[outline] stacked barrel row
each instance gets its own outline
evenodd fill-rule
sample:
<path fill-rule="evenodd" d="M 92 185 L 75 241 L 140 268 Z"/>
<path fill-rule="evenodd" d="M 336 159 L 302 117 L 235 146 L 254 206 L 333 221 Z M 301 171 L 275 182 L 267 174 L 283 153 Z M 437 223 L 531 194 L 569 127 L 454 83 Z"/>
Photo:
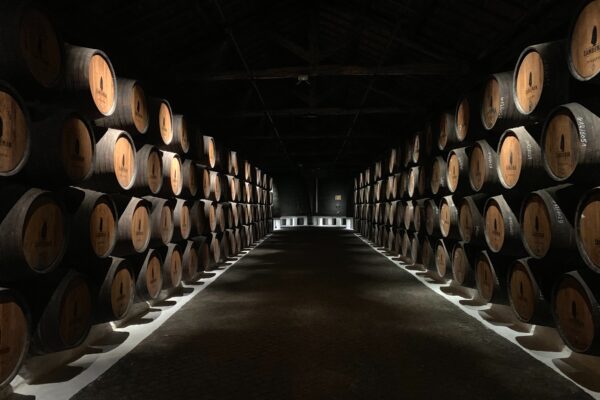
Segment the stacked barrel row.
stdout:
<path fill-rule="evenodd" d="M 415 267 L 427 269 L 435 279 L 474 288 L 480 301 L 510 305 L 518 319 L 529 324 L 555 326 L 568 347 L 576 352 L 599 355 L 600 349 L 600 187 L 600 114 L 595 92 L 600 66 L 596 61 L 595 31 L 600 19 L 600 1 L 586 2 L 575 21 L 568 41 L 539 44 L 528 47 L 522 52 L 513 71 L 493 74 L 479 87 L 459 99 L 456 106 L 438 113 L 422 132 L 404 137 L 401 144 L 355 178 L 355 225 L 362 235 Z"/>
<path fill-rule="evenodd" d="M 50 19 L 30 2 L 11 0 L 0 5 L 0 21 L 4 29 L 0 39 L 0 246 L 0 387 L 9 384 L 28 354 L 43 354 L 76 347 L 85 341 L 91 325 L 125 318 L 134 302 L 152 301 L 167 296 L 183 282 L 198 280 L 202 272 L 223 263 L 262 238 L 272 229 L 272 180 L 263 171 L 199 131 L 193 121 L 173 111 L 168 100 L 147 95 L 142 82 L 118 77 L 107 55 L 100 50 L 62 43 Z"/>

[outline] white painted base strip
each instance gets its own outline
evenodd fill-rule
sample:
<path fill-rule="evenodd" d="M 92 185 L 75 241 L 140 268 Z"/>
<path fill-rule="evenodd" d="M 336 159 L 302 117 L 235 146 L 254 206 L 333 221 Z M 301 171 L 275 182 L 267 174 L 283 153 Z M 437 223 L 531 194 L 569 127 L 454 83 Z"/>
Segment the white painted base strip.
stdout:
<path fill-rule="evenodd" d="M 398 256 L 391 256 L 386 249 L 376 246 L 359 234 L 354 234 L 378 253 L 387 258 L 398 267 L 411 274 L 424 285 L 457 307 L 462 311 L 478 321 L 484 326 L 517 346 L 534 358 L 546 365 L 563 377 L 571 381 L 595 399 L 600 400 L 600 357 L 591 356 L 574 353 L 564 345 L 557 332 L 554 328 L 535 326 L 522 323 L 517 320 L 508 307 L 488 304 L 484 305 L 469 304 L 468 299 L 457 294 L 461 289 L 466 294 L 470 289 L 450 286 L 450 282 L 444 283 L 430 281 L 422 270 L 417 270 L 403 262 L 398 260 Z M 568 372 L 579 379 L 575 380 L 564 372 Z M 526 347 L 521 343 L 532 343 L 533 345 Z M 545 350 L 552 347 L 550 351 Z M 535 346 L 539 350 L 534 350 Z"/>
<path fill-rule="evenodd" d="M 89 384 L 94 381 L 157 329 L 186 304 L 206 288 L 240 260 L 263 243 L 268 236 L 259 241 L 252 249 L 244 249 L 245 253 L 237 255 L 237 259 L 227 263 L 219 269 L 207 271 L 215 276 L 199 280 L 203 285 L 183 285 L 189 289 L 193 289 L 193 291 L 180 297 L 171 297 L 167 299 L 170 305 L 162 306 L 153 305 L 151 309 L 160 309 L 160 312 L 151 312 L 145 315 L 143 319 L 153 319 L 148 323 L 127 326 L 123 328 L 117 328 L 113 326 L 113 332 L 126 332 L 128 336 L 126 340 L 114 348 L 102 353 L 87 354 L 68 364 L 69 367 L 83 368 L 82 372 L 69 380 L 54 383 L 34 384 L 27 384 L 23 378 L 17 376 L 12 383 L 13 391 L 18 394 L 35 396 L 36 400 L 48 400 L 69 399 Z"/>

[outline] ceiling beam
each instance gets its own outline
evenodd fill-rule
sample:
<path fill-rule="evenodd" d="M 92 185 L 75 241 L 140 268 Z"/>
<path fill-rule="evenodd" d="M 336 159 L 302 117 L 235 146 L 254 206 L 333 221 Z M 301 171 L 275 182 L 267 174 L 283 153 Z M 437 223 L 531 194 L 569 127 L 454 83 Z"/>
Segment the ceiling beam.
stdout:
<path fill-rule="evenodd" d="M 358 77 L 391 76 L 399 76 L 420 75 L 424 76 L 435 75 L 460 75 L 467 72 L 464 66 L 445 63 L 410 63 L 412 64 L 395 65 L 378 67 L 374 66 L 346 65 L 322 65 L 313 67 L 305 66 L 291 66 L 265 69 L 252 71 L 252 79 L 261 80 L 297 79 L 299 75 L 307 75 L 311 77 L 327 76 Z M 200 75 L 194 74 L 184 75 L 178 79 L 182 80 L 219 81 L 242 80 L 246 80 L 250 79 L 245 71 L 231 71 L 210 75 Z"/>
<path fill-rule="evenodd" d="M 217 118 L 221 119 L 234 118 L 250 118 L 263 117 L 267 111 L 271 116 L 284 117 L 302 117 L 335 116 L 340 116 L 355 115 L 359 109 L 353 108 L 322 107 L 318 108 L 290 108 L 282 109 L 260 110 L 234 112 L 222 114 L 210 113 L 203 115 L 202 118 L 207 119 Z M 417 107 L 398 107 L 388 106 L 386 107 L 367 107 L 360 109 L 360 114 L 408 114 L 422 111 L 424 109 Z"/>

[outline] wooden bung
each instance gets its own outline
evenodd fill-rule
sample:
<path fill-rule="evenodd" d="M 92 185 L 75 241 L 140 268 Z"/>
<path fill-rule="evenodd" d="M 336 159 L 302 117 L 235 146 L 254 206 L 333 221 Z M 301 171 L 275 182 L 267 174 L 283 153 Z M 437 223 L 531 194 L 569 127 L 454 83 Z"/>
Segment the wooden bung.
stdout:
<path fill-rule="evenodd" d="M 117 228 L 118 232 L 117 237 L 117 242 L 111 255 L 118 256 L 127 256 L 145 252 L 149 245 L 151 233 L 150 213 L 151 205 L 148 201 L 140 198 L 118 195 L 113 195 L 113 199 L 116 204 L 119 218 Z"/>
<path fill-rule="evenodd" d="M 577 103 L 568 103 L 560 106 L 553 110 L 546 120 L 543 130 L 541 146 L 543 150 L 544 164 L 547 171 L 551 178 L 560 182 L 574 179 L 586 182 L 598 182 L 597 168 L 600 163 L 600 138 L 598 134 L 600 127 L 600 118 L 582 105 Z"/>
<path fill-rule="evenodd" d="M 522 51 L 514 70 L 513 83 L 513 94 L 516 107 L 519 112 L 525 115 L 529 115 L 538 120 L 543 120 L 552 108 L 567 101 L 569 93 L 569 73 L 564 61 L 565 47 L 565 41 L 556 41 L 529 46 Z"/>
<path fill-rule="evenodd" d="M 440 230 L 442 237 L 449 239 L 457 240 L 461 239 L 459 227 L 459 223 L 458 210 L 452 195 L 441 198 L 439 205 L 439 220 Z"/>
<path fill-rule="evenodd" d="M 469 180 L 472 190 L 476 192 L 496 193 L 500 191 L 502 187 L 500 184 L 497 167 L 498 161 L 497 154 L 486 140 L 481 140 L 474 143 L 469 154 Z"/>
<path fill-rule="evenodd" d="M 29 114 L 23 101 L 16 91 L 5 83 L 0 81 L 0 177 L 12 176 L 18 173 L 23 169 L 29 158 L 31 142 L 30 119 Z"/>
<path fill-rule="evenodd" d="M 115 110 L 112 115 L 100 118 L 95 121 L 96 125 L 108 128 L 121 129 L 135 135 L 143 135 L 148 131 L 150 123 L 148 104 L 144 90 L 140 82 L 132 79 L 117 78 L 116 96 L 117 98 Z"/>
<path fill-rule="evenodd" d="M 498 146 L 498 178 L 502 186 L 507 189 L 516 189 L 529 190 L 551 186 L 552 182 L 545 170 L 543 160 L 541 147 L 539 145 L 540 133 L 540 129 L 535 127 L 517 127 L 505 131 L 501 137 Z"/>
<path fill-rule="evenodd" d="M 530 193 L 523 202 L 520 214 L 520 221 L 524 246 L 530 256 L 538 259 L 551 255 L 559 258 L 576 250 L 575 219 L 576 211 L 579 200 L 585 191 L 576 185 L 565 184 Z"/>
<path fill-rule="evenodd" d="M 508 296 L 511 307 L 515 315 L 520 321 L 530 324 L 549 326 L 553 324 L 550 302 L 554 283 L 557 273 L 546 262 L 525 258 L 514 261 L 509 267 L 508 274 Z"/>
<path fill-rule="evenodd" d="M 148 194 L 157 195 L 160 193 L 163 186 L 163 164 L 162 160 L 163 154 L 158 148 L 152 145 L 146 144 L 136 150 L 136 169 L 137 171 L 132 189 L 132 193 L 143 195 Z"/>
<path fill-rule="evenodd" d="M 501 253 L 505 255 L 520 256 L 525 255 L 520 224 L 513 210 L 520 210 L 520 196 L 508 196 L 498 195 L 488 199 L 485 205 L 484 217 L 485 219 L 485 234 L 486 242 L 490 250 L 495 253 Z"/>
<path fill-rule="evenodd" d="M 596 187 L 587 192 L 581 199 L 577 208 L 575 220 L 575 230 L 577 247 L 581 256 L 589 268 L 596 272 L 600 273 L 600 187 Z"/>
<path fill-rule="evenodd" d="M 480 248 L 468 244 L 464 242 L 457 242 L 452 249 L 451 257 L 452 257 L 452 280 L 459 285 L 472 288 L 475 287 L 475 260 Z"/>
<path fill-rule="evenodd" d="M 48 273 L 60 264 L 66 249 L 69 233 L 64 207 L 52 193 L 37 189 L 11 185 L 1 187 L 2 195 L 0 199 L 0 231 L 2 235 L 0 242 L 0 269 L 3 281 L 9 281 L 39 274 Z"/>
<path fill-rule="evenodd" d="M 142 198 L 151 204 L 149 225 L 150 229 L 150 238 L 149 247 L 158 247 L 166 245 L 172 241 L 175 226 L 173 212 L 176 201 L 175 199 L 164 199 L 151 196 L 146 196 Z"/>
<path fill-rule="evenodd" d="M 94 163 L 94 175 L 80 185 L 95 190 L 113 193 L 131 189 L 134 184 L 137 172 L 136 163 L 136 150 L 131 136 L 126 131 L 111 129 L 103 129 L 98 132 L 100 137 L 96 144 L 96 155 Z"/>
<path fill-rule="evenodd" d="M 57 186 L 76 185 L 87 179 L 93 174 L 96 154 L 96 144 L 93 131 L 89 122 L 80 113 L 69 111 L 61 111 L 53 113 L 50 117 L 36 122 L 32 125 L 32 137 L 29 158 L 23 172 L 28 182 L 35 182 L 45 186 Z"/>
<path fill-rule="evenodd" d="M 476 287 L 479 299 L 486 303 L 507 304 L 508 300 L 507 295 L 507 270 L 513 259 L 499 254 L 494 254 L 484 250 L 479 253 L 475 262 L 475 273 Z"/>
<path fill-rule="evenodd" d="M 173 140 L 174 135 L 173 130 L 173 114 L 170 104 L 167 100 L 158 98 L 148 98 L 149 122 L 147 134 L 147 139 L 156 145 L 157 147 L 162 148 L 169 145 Z"/>
<path fill-rule="evenodd" d="M 0 338 L 0 348 L 2 356 L 0 358 L 0 387 L 6 387 L 17 374 L 29 351 L 31 326 L 30 314 L 24 299 L 14 289 L 6 288 L 0 288 L 0 332 L 4 333 Z"/>
<path fill-rule="evenodd" d="M 485 83 L 481 105 L 481 121 L 485 129 L 494 133 L 500 133 L 507 129 L 524 124 L 533 120 L 533 116 L 527 116 L 520 113 L 517 108 L 513 96 L 513 73 L 509 71 L 501 73 L 492 74 Z"/>
<path fill-rule="evenodd" d="M 560 336 L 568 347 L 575 352 L 596 355 L 600 355 L 600 342 L 599 338 L 600 326 L 600 307 L 598 297 L 600 286 L 598 275 L 591 271 L 583 269 L 566 273 L 560 277 L 554 288 L 552 300 L 552 311 Z"/>
<path fill-rule="evenodd" d="M 39 5 L 32 1 L 7 0 L 2 2 L 0 9 L 0 24 L 3 28 L 3 32 L 0 42 L 0 52 L 3 56 L 0 62 L 0 75 L 16 84 L 21 88 L 33 92 L 57 87 L 63 77 L 65 63 L 64 48 L 53 22 Z"/>
<path fill-rule="evenodd" d="M 91 255 L 100 258 L 106 258 L 114 251 L 118 234 L 118 212 L 115 204 L 110 196 L 99 192 L 71 187 L 63 190 L 63 196 L 67 211 L 70 216 L 70 237 L 65 258 L 78 261 L 87 258 Z"/>
<path fill-rule="evenodd" d="M 163 282 L 162 273 L 163 258 L 160 252 L 155 249 L 148 249 L 147 253 L 136 256 L 131 259 L 131 262 L 135 270 L 136 281 L 135 282 L 135 299 L 138 301 L 151 301 L 157 299 L 162 289 Z"/>
<path fill-rule="evenodd" d="M 81 47 L 65 44 L 65 55 L 66 53 L 64 88 L 69 94 L 72 104 L 91 118 L 100 118 L 112 115 L 116 109 L 117 101 L 117 81 L 113 67 L 107 55 L 100 50 Z"/>
<path fill-rule="evenodd" d="M 460 200 L 458 204 L 459 222 L 459 231 L 462 239 L 465 243 L 480 245 L 485 243 L 485 232 L 484 234 L 485 221 L 483 217 L 483 212 L 486 200 L 488 195 L 481 193 L 470 196 L 467 196 Z"/>
<path fill-rule="evenodd" d="M 600 1 L 596 0 L 586 0 L 582 4 L 570 29 L 567 45 L 568 47 L 568 66 L 572 76 L 579 81 L 590 81 L 594 83 L 598 82 L 597 77 L 600 70 L 600 63 L 598 63 L 598 53 L 600 50 L 600 45 L 598 42 L 598 31 L 597 27 L 600 26 Z"/>
<path fill-rule="evenodd" d="M 467 193 L 471 191 L 469 184 L 469 159 L 466 150 L 468 149 L 464 148 L 457 148 L 450 151 L 447 158 L 447 164 L 446 171 L 447 173 L 446 180 L 449 193 L 458 194 Z"/>

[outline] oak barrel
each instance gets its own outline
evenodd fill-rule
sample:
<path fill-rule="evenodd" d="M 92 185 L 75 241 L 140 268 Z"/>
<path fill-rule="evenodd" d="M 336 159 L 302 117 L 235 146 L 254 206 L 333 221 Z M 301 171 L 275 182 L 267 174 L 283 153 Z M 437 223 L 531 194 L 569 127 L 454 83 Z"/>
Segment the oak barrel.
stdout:
<path fill-rule="evenodd" d="M 455 120 L 455 115 L 450 112 L 443 112 L 440 117 L 440 126 L 437 145 L 438 149 L 442 151 L 450 148 L 454 146 L 460 142 L 458 138 L 456 129 Z"/>
<path fill-rule="evenodd" d="M 481 120 L 485 129 L 492 132 L 500 133 L 507 129 L 517 126 L 523 125 L 527 122 L 533 120 L 532 116 L 527 116 L 520 113 L 517 109 L 513 95 L 513 73 L 510 71 L 506 72 L 493 74 L 489 77 L 485 85 L 481 105 Z"/>
<path fill-rule="evenodd" d="M 430 185 L 431 193 L 434 195 L 445 195 L 449 192 L 447 180 L 447 164 L 445 160 L 440 156 L 434 158 L 431 168 Z"/>
<path fill-rule="evenodd" d="M 164 260 L 162 268 L 163 285 L 163 289 L 169 289 L 177 287 L 181 284 L 183 273 L 183 248 L 178 244 L 174 243 L 170 243 L 166 246 L 161 248 L 160 250 Z"/>
<path fill-rule="evenodd" d="M 200 250 L 201 242 L 189 240 L 182 244 L 183 249 L 182 260 L 182 281 L 187 282 L 193 282 L 197 279 L 199 271 L 201 271 L 200 264 L 200 256 L 201 258 Z"/>
<path fill-rule="evenodd" d="M 149 202 L 151 206 L 150 213 L 150 218 L 149 222 L 150 226 L 150 239 L 149 246 L 154 247 L 159 247 L 167 244 L 171 242 L 173 237 L 175 226 L 173 213 L 176 201 L 175 199 L 166 199 L 150 196 L 145 196 L 143 199 Z"/>
<path fill-rule="evenodd" d="M 113 199 L 116 204 L 119 218 L 117 227 L 118 231 L 116 245 L 111 255 L 122 256 L 132 255 L 145 252 L 149 245 L 151 233 L 150 213 L 151 205 L 148 201 L 140 198 L 118 195 L 114 195 Z"/>
<path fill-rule="evenodd" d="M 157 299 L 162 289 L 163 280 L 162 275 L 162 270 L 163 258 L 159 251 L 155 249 L 148 249 L 147 253 L 134 258 L 133 264 L 136 269 L 136 278 L 135 289 L 136 299 L 140 301 L 149 301 Z"/>
<path fill-rule="evenodd" d="M 469 159 L 465 148 L 457 148 L 450 151 L 447 158 L 446 177 L 447 186 L 450 193 L 466 193 L 470 191 L 469 182 Z"/>
<path fill-rule="evenodd" d="M 508 272 L 508 296 L 511 307 L 516 317 L 521 321 L 530 324 L 551 326 L 553 323 L 550 303 L 554 281 L 556 277 L 556 272 L 543 263 L 538 260 L 525 258 L 517 260 L 510 265 Z"/>
<path fill-rule="evenodd" d="M 511 259 L 505 256 L 491 253 L 486 250 L 479 253 L 475 262 L 475 277 L 477 290 L 479 299 L 487 303 L 507 304 L 507 296 L 507 282 L 506 278 Z"/>
<path fill-rule="evenodd" d="M 95 120 L 96 125 L 108 128 L 122 129 L 132 134 L 141 135 L 146 134 L 149 128 L 150 120 L 148 105 L 145 92 L 140 82 L 132 79 L 118 78 L 116 90 L 116 106 L 112 115 Z"/>
<path fill-rule="evenodd" d="M 11 176 L 16 174 L 22 170 L 30 156 L 31 136 L 30 119 L 28 111 L 23 101 L 18 93 L 7 84 L 0 81 L 0 177 L 5 176 Z"/>
<path fill-rule="evenodd" d="M 575 218 L 575 225 L 576 243 L 582 258 L 588 266 L 594 271 L 600 273 L 600 187 L 596 187 L 587 192 L 581 199 L 578 205 Z"/>
<path fill-rule="evenodd" d="M 440 220 L 439 207 L 435 199 L 430 199 L 425 202 L 425 227 L 427 234 L 432 237 L 439 237 L 441 233 L 440 230 Z"/>
<path fill-rule="evenodd" d="M 498 192 L 502 189 L 499 180 L 497 164 L 498 164 L 498 157 L 496 153 L 487 141 L 483 140 L 478 140 L 472 147 L 469 156 L 469 180 L 472 190 L 476 192 L 484 192 L 493 193 Z"/>
<path fill-rule="evenodd" d="M 163 172 L 162 153 L 157 147 L 147 144 L 136 150 L 136 169 L 137 171 L 132 189 L 134 193 L 142 195 L 148 194 L 157 195 L 160 193 L 163 185 Z"/>
<path fill-rule="evenodd" d="M 452 249 L 451 257 L 452 259 L 452 275 L 453 281 L 459 285 L 467 287 L 474 287 L 475 283 L 475 260 L 479 251 L 479 247 L 475 247 L 464 242 L 457 242 Z"/>
<path fill-rule="evenodd" d="M 461 238 L 459 227 L 459 223 L 458 210 L 452 195 L 446 196 L 441 199 L 439 205 L 439 222 L 441 235 L 445 238 L 457 240 Z"/>
<path fill-rule="evenodd" d="M 519 197 L 499 195 L 488 199 L 485 205 L 484 217 L 485 219 L 485 234 L 486 242 L 490 250 L 495 253 L 501 253 L 505 255 L 520 256 L 525 256 L 520 223 L 513 210 L 519 210 L 521 202 Z"/>
<path fill-rule="evenodd" d="M 485 230 L 484 232 L 485 222 L 483 215 L 484 207 L 487 200 L 487 195 L 481 193 L 470 196 L 467 196 L 460 200 L 458 204 L 459 220 L 459 229 L 462 240 L 467 243 L 472 244 L 485 244 Z"/>
<path fill-rule="evenodd" d="M 167 146 L 173 141 L 173 116 L 172 109 L 169 102 L 167 100 L 158 98 L 148 98 L 149 122 L 147 134 L 147 138 L 158 147 Z"/>
<path fill-rule="evenodd" d="M 451 257 L 448 248 L 451 249 L 450 244 L 447 240 L 440 238 L 435 243 L 434 249 L 435 255 L 435 271 L 437 279 L 442 280 L 452 275 L 452 268 Z"/>
<path fill-rule="evenodd" d="M 177 241 L 189 239 L 192 233 L 196 233 L 196 228 L 197 226 L 194 219 L 199 217 L 197 208 L 194 208 L 195 203 L 193 200 L 177 199 L 173 211 L 173 218 L 174 228 L 173 239 Z"/>
<path fill-rule="evenodd" d="M 127 260 L 121 258 L 113 257 L 98 261 L 89 272 L 100 285 L 95 310 L 95 322 L 99 323 L 113 321 L 123 319 L 127 314 L 133 303 L 135 295 L 135 281 L 133 271 L 131 265 Z"/>
<path fill-rule="evenodd" d="M 598 26 L 600 26 L 600 1 L 596 0 L 588 0 L 583 2 L 570 29 L 567 46 L 568 46 L 568 66 L 572 76 L 579 81 L 589 81 L 598 82 L 597 76 L 600 69 L 600 64 L 598 61 L 598 53 L 600 50 L 600 43 L 598 43 Z"/>
<path fill-rule="evenodd" d="M 30 343 L 30 314 L 27 305 L 19 294 L 12 289 L 6 288 L 0 288 L 0 331 L 4 333 L 0 338 L 0 388 L 6 387 L 17 374 L 28 352 Z"/>
<path fill-rule="evenodd" d="M 178 196 L 182 195 L 184 186 L 183 172 L 182 171 L 183 166 L 181 158 L 177 153 L 166 151 L 162 152 L 162 162 L 163 180 L 164 182 L 160 194 L 166 197 Z"/>

